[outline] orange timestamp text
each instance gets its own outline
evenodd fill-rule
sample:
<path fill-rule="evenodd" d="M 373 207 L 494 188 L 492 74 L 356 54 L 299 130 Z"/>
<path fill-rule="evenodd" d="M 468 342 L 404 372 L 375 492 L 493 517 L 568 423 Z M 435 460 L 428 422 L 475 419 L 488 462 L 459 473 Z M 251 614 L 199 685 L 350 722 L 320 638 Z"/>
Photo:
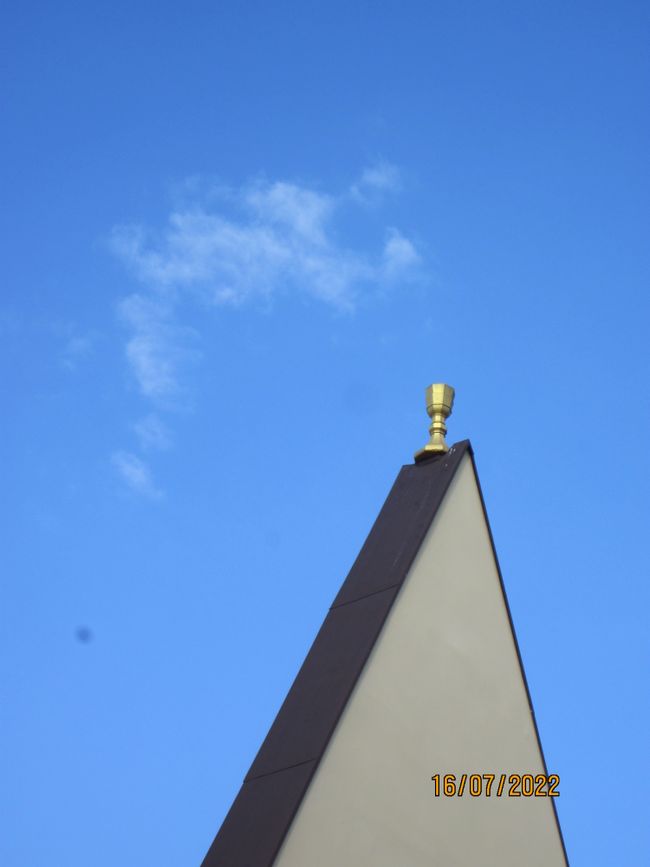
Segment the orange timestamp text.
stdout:
<path fill-rule="evenodd" d="M 517 774 L 471 773 L 453 774 L 449 773 L 444 775 L 438 774 L 432 775 L 435 797 L 462 797 L 467 794 L 471 797 L 558 797 L 560 780 L 558 774 Z"/>

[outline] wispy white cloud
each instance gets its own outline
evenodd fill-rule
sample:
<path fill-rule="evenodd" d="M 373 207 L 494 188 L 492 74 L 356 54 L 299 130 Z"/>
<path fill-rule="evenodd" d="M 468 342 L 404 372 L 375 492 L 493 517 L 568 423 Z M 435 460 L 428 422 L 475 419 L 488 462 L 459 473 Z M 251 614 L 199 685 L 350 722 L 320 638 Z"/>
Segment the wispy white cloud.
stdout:
<path fill-rule="evenodd" d="M 145 294 L 136 293 L 122 299 L 118 308 L 120 317 L 129 329 L 130 333 L 125 346 L 125 355 L 142 394 L 151 399 L 168 401 L 178 395 L 180 390 L 178 376 L 179 368 L 196 352 L 189 346 L 196 335 L 192 328 L 179 326 L 175 319 L 175 310 L 173 298 L 158 294 Z"/>
<path fill-rule="evenodd" d="M 412 242 L 401 234 L 397 229 L 391 227 L 388 231 L 388 236 L 383 250 L 384 272 L 388 279 L 396 278 L 406 270 L 416 267 L 420 263 L 421 258 Z"/>
<path fill-rule="evenodd" d="M 401 187 L 401 174 L 397 166 L 382 160 L 365 168 L 361 175 L 350 187 L 350 192 L 353 198 L 363 202 L 374 200 L 381 194 L 398 192 Z"/>
<path fill-rule="evenodd" d="M 135 493 L 151 499 L 160 499 L 162 494 L 153 481 L 150 469 L 146 463 L 136 455 L 127 451 L 117 451 L 112 456 L 112 463 L 125 484 Z"/>
<path fill-rule="evenodd" d="M 172 210 L 161 231 L 134 224 L 114 228 L 110 246 L 143 288 L 120 299 L 119 315 L 127 330 L 124 351 L 130 369 L 142 395 L 160 409 L 171 409 L 185 390 L 181 372 L 189 359 L 196 356 L 197 332 L 180 323 L 181 311 L 192 304 L 207 308 L 244 305 L 291 293 L 310 297 L 336 311 L 350 313 L 372 292 L 404 282 L 416 274 L 421 259 L 412 241 L 396 228 L 387 228 L 384 243 L 378 242 L 374 251 L 343 244 L 337 231 L 338 217 L 368 219 L 368 204 L 400 187 L 399 170 L 387 162 L 368 167 L 348 189 L 336 195 L 288 181 L 254 181 L 234 190 L 208 184 L 203 192 L 196 178 L 186 186 L 184 204 Z M 118 452 L 114 457 L 115 466 L 129 486 L 152 497 L 156 492 L 147 465 L 132 452 Z M 142 449 L 166 448 L 170 439 L 158 416 L 149 416 L 133 425 Z"/>
<path fill-rule="evenodd" d="M 294 239 L 300 238 L 306 243 L 322 248 L 329 245 L 326 228 L 336 204 L 335 199 L 331 196 L 286 182 L 277 182 L 272 184 L 257 184 L 244 192 L 243 200 L 256 218 L 262 222 L 275 227 L 280 233 L 285 232 Z"/>
<path fill-rule="evenodd" d="M 304 191 L 286 184 L 276 184 L 267 189 L 257 189 L 247 194 L 243 201 L 249 212 L 247 221 L 237 221 L 197 208 L 191 211 L 175 212 L 170 215 L 167 228 L 157 242 L 147 238 L 140 228 L 123 228 L 116 233 L 114 246 L 142 283 L 164 290 L 190 290 L 209 303 L 239 305 L 255 297 L 268 297 L 277 293 L 292 291 L 305 292 L 342 309 L 351 309 L 355 285 L 371 277 L 372 269 L 361 256 L 333 245 L 326 235 L 327 204 L 316 194 L 307 196 Z"/>
<path fill-rule="evenodd" d="M 145 450 L 157 450 L 161 451 L 170 448 L 171 444 L 171 437 L 168 429 L 160 417 L 154 414 L 148 414 L 134 423 L 133 428 L 141 446 Z"/>
<path fill-rule="evenodd" d="M 113 231 L 112 247 L 141 283 L 157 292 L 156 306 L 162 293 L 190 291 L 211 304 L 241 304 L 251 299 L 292 291 L 310 295 L 336 308 L 352 310 L 361 291 L 396 278 L 398 268 L 384 269 L 382 256 L 348 248 L 339 242 L 333 229 L 334 217 L 350 202 L 345 195 L 334 196 L 292 183 L 280 181 L 249 184 L 222 201 L 222 210 L 210 210 L 200 204 L 173 211 L 164 230 L 155 234 L 139 226 L 122 226 Z M 396 169 L 383 164 L 365 171 L 355 188 L 361 190 L 394 189 Z M 400 260 L 403 276 L 416 260 Z M 229 204 L 231 213 L 224 213 Z"/>
<path fill-rule="evenodd" d="M 93 350 L 95 342 L 94 336 L 90 334 L 72 336 L 67 340 L 63 349 L 62 358 L 63 366 L 73 372 L 79 365 L 82 359 L 89 355 Z"/>

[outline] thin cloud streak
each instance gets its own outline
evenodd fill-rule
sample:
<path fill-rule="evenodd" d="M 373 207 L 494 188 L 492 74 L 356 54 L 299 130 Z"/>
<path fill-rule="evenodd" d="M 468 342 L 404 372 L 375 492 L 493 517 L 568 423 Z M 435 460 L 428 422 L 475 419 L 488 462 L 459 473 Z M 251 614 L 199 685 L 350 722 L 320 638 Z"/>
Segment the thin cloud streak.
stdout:
<path fill-rule="evenodd" d="M 67 341 L 63 353 L 62 361 L 65 368 L 70 371 L 75 371 L 78 367 L 81 361 L 91 353 L 94 347 L 94 336 L 91 334 L 71 336 Z"/>
<path fill-rule="evenodd" d="M 180 390 L 178 372 L 184 363 L 196 352 L 189 347 L 196 335 L 193 329 L 179 326 L 175 320 L 175 306 L 173 298 L 162 295 L 145 295 L 137 293 L 123 298 L 118 307 L 119 316 L 131 332 L 125 346 L 125 355 L 140 390 L 144 396 L 155 401 L 167 401 L 179 396 Z"/>
<path fill-rule="evenodd" d="M 236 191 L 206 188 L 202 202 L 196 178 L 191 185 L 196 194 L 194 202 L 170 212 L 165 228 L 156 232 L 138 224 L 115 227 L 111 239 L 111 249 L 143 287 L 120 300 L 117 313 L 128 331 L 123 353 L 141 395 L 159 410 L 175 409 L 185 390 L 181 371 L 196 355 L 197 332 L 179 323 L 180 307 L 221 308 L 266 302 L 277 296 L 291 294 L 308 296 L 335 311 L 351 314 L 367 296 L 416 277 L 421 260 L 414 244 L 395 227 L 386 228 L 384 242 L 373 252 L 342 245 L 336 232 L 337 215 L 368 217 L 368 203 L 375 204 L 380 196 L 400 189 L 399 170 L 388 163 L 378 163 L 365 169 L 357 181 L 341 194 L 333 195 L 286 181 L 248 183 Z M 147 465 L 131 452 L 117 452 L 113 463 L 132 490 L 151 496 L 155 491 Z M 133 425 L 142 449 L 166 448 L 169 440 L 150 418 Z"/>
<path fill-rule="evenodd" d="M 132 425 L 143 451 L 163 451 L 171 448 L 171 437 L 168 428 L 158 416 L 152 413 L 140 419 Z"/>
<path fill-rule="evenodd" d="M 399 170 L 395 165 L 382 161 L 366 167 L 357 181 L 351 185 L 350 190 L 351 196 L 361 202 L 376 201 L 381 194 L 398 192 L 401 188 L 401 175 Z"/>
<path fill-rule="evenodd" d="M 392 281 L 396 275 L 397 262 L 391 255 L 390 243 L 376 255 L 347 248 L 336 240 L 332 225 L 337 212 L 351 202 L 345 194 L 337 197 L 294 184 L 281 182 L 249 184 L 228 198 L 234 203 L 234 216 L 208 210 L 199 204 L 170 213 L 166 229 L 156 234 L 136 225 L 115 228 L 112 238 L 113 249 L 139 281 L 157 293 L 192 292 L 205 302 L 218 305 L 242 304 L 251 299 L 292 291 L 307 294 L 339 309 L 353 310 L 361 292 Z M 367 170 L 353 189 L 389 190 L 395 188 L 395 169 L 383 166 Z M 415 256 L 398 262 L 406 270 L 415 264 Z M 386 256 L 391 260 L 391 268 L 383 267 Z"/>
<path fill-rule="evenodd" d="M 138 495 L 157 500 L 162 497 L 162 493 L 154 484 L 150 470 L 147 464 L 135 454 L 125 451 L 117 451 L 112 456 L 112 462 L 119 475 L 128 488 Z"/>
<path fill-rule="evenodd" d="M 384 261 L 384 272 L 386 276 L 396 279 L 407 270 L 415 267 L 420 264 L 421 259 L 412 242 L 401 234 L 396 228 L 390 228 L 388 232 L 388 237 L 384 247 L 383 255 Z"/>

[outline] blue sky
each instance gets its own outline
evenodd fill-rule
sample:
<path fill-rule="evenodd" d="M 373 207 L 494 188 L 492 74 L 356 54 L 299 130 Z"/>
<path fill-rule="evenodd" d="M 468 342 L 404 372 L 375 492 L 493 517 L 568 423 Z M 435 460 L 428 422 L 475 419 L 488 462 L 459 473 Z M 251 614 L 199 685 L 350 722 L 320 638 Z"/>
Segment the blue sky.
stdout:
<path fill-rule="evenodd" d="M 457 392 L 449 439 L 472 439 L 549 767 L 562 776 L 559 811 L 571 863 L 577 865 L 646 864 L 650 853 L 646 816 L 648 767 L 648 381 L 649 7 L 640 2 L 127 3 L 27 3 L 3 11 L 3 284 L 0 324 L 4 378 L 1 650 L 2 762 L 0 860 L 5 867 L 199 864 L 317 629 L 400 468 L 427 437 L 422 389 L 432 381 L 449 381 Z"/>

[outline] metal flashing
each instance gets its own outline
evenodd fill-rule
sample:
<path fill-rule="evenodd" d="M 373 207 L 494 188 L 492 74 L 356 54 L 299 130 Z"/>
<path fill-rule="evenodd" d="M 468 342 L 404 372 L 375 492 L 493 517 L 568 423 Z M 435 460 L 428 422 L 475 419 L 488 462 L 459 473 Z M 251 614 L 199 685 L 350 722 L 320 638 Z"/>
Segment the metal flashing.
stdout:
<path fill-rule="evenodd" d="M 402 468 L 358 556 L 331 607 L 296 678 L 202 864 L 202 867 L 271 867 L 350 696 L 417 553 L 465 453 L 472 451 L 468 439 L 454 445 L 449 451 Z"/>

